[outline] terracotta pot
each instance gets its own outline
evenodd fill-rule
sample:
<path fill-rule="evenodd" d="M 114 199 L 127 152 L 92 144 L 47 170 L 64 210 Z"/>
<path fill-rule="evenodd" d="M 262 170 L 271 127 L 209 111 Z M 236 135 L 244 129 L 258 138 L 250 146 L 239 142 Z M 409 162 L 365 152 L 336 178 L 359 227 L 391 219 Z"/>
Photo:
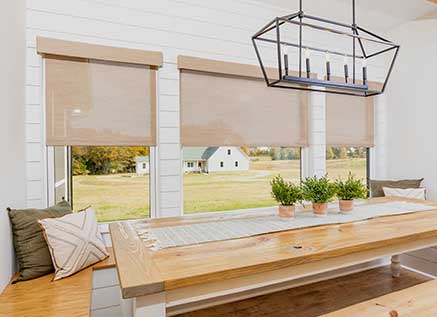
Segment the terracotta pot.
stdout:
<path fill-rule="evenodd" d="M 295 216 L 295 205 L 289 206 L 280 205 L 279 208 L 279 214 L 281 218 L 294 218 Z"/>
<path fill-rule="evenodd" d="M 339 207 L 340 211 L 345 212 L 349 212 L 353 210 L 354 208 L 354 201 L 352 200 L 339 200 Z"/>
<path fill-rule="evenodd" d="M 314 203 L 312 204 L 313 210 L 314 215 L 319 216 L 326 216 L 327 214 L 328 203 Z"/>

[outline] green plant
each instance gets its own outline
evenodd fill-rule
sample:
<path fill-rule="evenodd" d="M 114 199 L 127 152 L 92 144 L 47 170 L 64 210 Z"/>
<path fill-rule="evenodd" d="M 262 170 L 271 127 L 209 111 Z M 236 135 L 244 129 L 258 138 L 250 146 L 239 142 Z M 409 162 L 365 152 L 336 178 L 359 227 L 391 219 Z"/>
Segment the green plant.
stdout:
<path fill-rule="evenodd" d="M 316 176 L 311 177 L 307 177 L 302 183 L 303 196 L 305 200 L 310 201 L 314 203 L 326 203 L 332 199 L 336 194 L 336 186 L 325 176 L 319 178 Z"/>
<path fill-rule="evenodd" d="M 366 187 L 361 180 L 354 177 L 350 171 L 346 180 L 337 179 L 335 183 L 337 193 L 337 197 L 342 200 L 346 200 L 363 199 L 367 198 L 368 191 Z"/>
<path fill-rule="evenodd" d="M 301 189 L 298 185 L 294 184 L 291 182 L 287 182 L 279 175 L 274 177 L 270 183 L 272 188 L 272 197 L 280 204 L 284 206 L 291 206 L 302 201 L 303 197 Z"/>

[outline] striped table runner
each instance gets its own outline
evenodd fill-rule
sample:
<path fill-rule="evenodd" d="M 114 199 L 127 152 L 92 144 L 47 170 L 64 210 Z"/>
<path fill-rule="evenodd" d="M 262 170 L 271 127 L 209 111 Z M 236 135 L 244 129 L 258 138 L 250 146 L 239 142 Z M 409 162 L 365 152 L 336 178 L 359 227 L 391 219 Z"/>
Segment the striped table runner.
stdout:
<path fill-rule="evenodd" d="M 356 206 L 353 212 L 344 214 L 336 210 L 331 209 L 326 217 L 315 217 L 309 212 L 297 212 L 295 219 L 284 219 L 275 214 L 255 216 L 244 218 L 228 218 L 224 217 L 219 220 L 213 219 L 215 221 L 156 228 L 152 228 L 148 226 L 147 222 L 139 221 L 134 225 L 138 234 L 147 246 L 154 250 L 182 246 L 247 237 L 264 234 L 316 226 L 332 224 L 339 224 L 360 221 L 372 218 L 384 216 L 398 215 L 428 210 L 436 209 L 436 207 L 422 204 L 407 202 L 387 202 L 378 204 L 367 204 Z"/>

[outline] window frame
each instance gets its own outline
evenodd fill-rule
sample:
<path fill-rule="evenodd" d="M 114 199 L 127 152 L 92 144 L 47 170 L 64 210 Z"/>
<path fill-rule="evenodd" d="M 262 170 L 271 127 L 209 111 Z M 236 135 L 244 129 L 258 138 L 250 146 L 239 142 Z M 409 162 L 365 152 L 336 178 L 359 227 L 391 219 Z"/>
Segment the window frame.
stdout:
<path fill-rule="evenodd" d="M 46 93 L 45 86 L 46 66 L 44 57 L 39 57 L 41 73 L 40 79 L 41 81 L 40 91 L 41 95 L 41 103 L 42 141 L 42 145 L 45 149 L 42 160 L 45 161 L 43 173 L 43 177 L 44 187 L 46 188 L 45 203 L 47 207 L 55 204 L 55 174 L 54 147 L 46 145 Z M 159 172 L 158 167 L 159 153 L 158 144 L 154 146 L 149 146 L 149 204 L 150 208 L 149 213 L 149 218 L 160 218 L 158 204 L 159 206 L 159 196 L 157 190 L 159 187 Z M 72 170 L 72 164 L 71 147 L 66 145 L 68 158 L 67 156 L 68 169 L 67 173 L 69 181 L 66 184 L 66 197 L 72 205 L 73 195 L 72 189 L 73 185 Z M 98 222 L 102 233 L 109 233 L 108 223 L 131 221 L 128 219 L 105 222 Z M 159 102 L 159 72 L 155 72 L 157 88 L 155 92 L 157 109 L 156 114 L 156 120 L 158 120 L 159 114 L 158 108 Z M 159 140 L 159 130 L 156 126 L 156 139 Z"/>
<path fill-rule="evenodd" d="M 157 201 L 156 196 L 157 198 L 156 188 L 157 174 L 156 157 L 157 159 L 156 147 L 149 146 L 149 218 L 144 218 L 146 219 L 159 217 L 156 212 Z M 48 205 L 50 206 L 55 204 L 55 189 L 56 185 L 55 180 L 55 167 L 54 146 L 46 146 L 47 160 L 47 195 Z M 66 162 L 66 192 L 65 198 L 71 205 L 74 209 L 73 184 L 71 146 L 66 146 L 67 149 Z M 134 219 L 121 219 L 119 220 L 98 222 L 102 224 L 123 221 L 128 221 Z"/>

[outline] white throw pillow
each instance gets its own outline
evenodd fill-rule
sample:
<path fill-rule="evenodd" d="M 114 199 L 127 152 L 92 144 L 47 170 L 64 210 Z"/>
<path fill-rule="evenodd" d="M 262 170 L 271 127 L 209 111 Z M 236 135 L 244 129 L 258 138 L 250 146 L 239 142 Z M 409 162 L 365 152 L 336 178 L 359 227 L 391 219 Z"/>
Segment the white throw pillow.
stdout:
<path fill-rule="evenodd" d="M 41 226 L 50 251 L 55 271 L 55 275 L 54 280 L 56 280 L 67 277 L 110 256 L 106 250 L 102 236 L 99 230 L 95 213 L 91 206 L 83 211 L 71 214 L 58 218 L 50 218 L 39 220 Z"/>
<path fill-rule="evenodd" d="M 409 188 L 405 189 L 395 188 L 383 187 L 384 194 L 388 197 L 392 196 L 408 198 L 425 200 L 425 188 Z"/>

